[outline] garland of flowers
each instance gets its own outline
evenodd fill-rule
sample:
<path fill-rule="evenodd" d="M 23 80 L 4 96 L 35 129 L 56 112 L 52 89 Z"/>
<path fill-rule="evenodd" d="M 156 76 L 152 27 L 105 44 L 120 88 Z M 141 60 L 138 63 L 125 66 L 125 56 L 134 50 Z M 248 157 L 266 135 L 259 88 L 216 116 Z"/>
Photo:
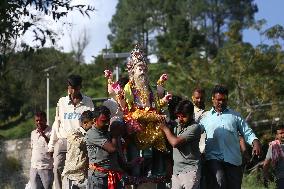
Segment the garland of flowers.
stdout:
<path fill-rule="evenodd" d="M 127 130 L 128 134 L 135 134 L 136 138 L 136 143 L 139 149 L 146 149 L 151 147 L 155 148 L 160 151 L 166 151 L 166 140 L 165 140 L 163 132 L 160 130 L 159 125 L 161 124 L 165 124 L 165 116 L 163 115 L 158 114 L 155 110 L 145 109 L 141 108 L 141 109 L 137 108 L 135 111 L 129 112 L 128 113 L 124 115 L 124 119 L 127 126 Z"/>
<path fill-rule="evenodd" d="M 158 113 L 154 104 L 154 96 L 152 90 L 150 90 L 150 94 L 146 96 L 147 95 L 140 95 L 139 90 L 135 87 L 133 82 L 130 81 L 129 84 L 132 93 L 134 97 L 134 102 L 137 102 L 139 97 L 141 102 L 144 103 L 149 99 L 149 104 L 150 102 L 151 107 L 145 107 L 145 108 L 137 106 L 133 105 L 130 111 L 124 113 L 124 120 L 127 126 L 127 130 L 128 134 L 135 134 L 136 138 L 136 143 L 139 149 L 146 149 L 151 147 L 155 148 L 160 151 L 166 151 L 166 143 L 163 132 L 160 130 L 159 125 L 165 123 L 165 116 Z"/>
<path fill-rule="evenodd" d="M 146 91 L 139 89 L 134 85 L 134 81 L 130 81 L 129 84 L 131 88 L 133 96 L 134 96 L 134 101 L 137 102 L 138 102 L 139 98 L 141 102 L 144 106 L 146 104 L 148 99 L 149 99 L 150 106 L 152 107 L 154 102 L 154 97 L 153 93 L 151 89 L 148 90 L 151 92 L 147 93 Z"/>
<path fill-rule="evenodd" d="M 125 174 L 122 178 L 122 181 L 123 179 L 125 185 L 138 185 L 144 183 L 164 183 L 168 181 L 169 179 L 165 176 L 152 176 L 148 177 L 142 176 L 144 177 L 138 177 L 126 175 Z"/>
<path fill-rule="evenodd" d="M 124 120 L 126 124 L 127 133 L 131 135 L 131 134 L 135 134 L 136 143 L 139 149 L 146 149 L 151 147 L 155 148 L 160 151 L 166 151 L 166 140 L 163 133 L 158 125 L 165 124 L 165 116 L 158 113 L 160 106 L 159 98 L 155 99 L 155 97 L 150 87 L 149 92 L 139 89 L 135 86 L 134 81 L 129 81 L 127 85 L 129 87 L 127 91 L 131 92 L 131 97 L 126 93 L 122 92 L 121 93 L 122 89 L 118 83 L 114 83 L 111 78 L 112 74 L 109 70 L 105 70 L 105 77 L 108 78 L 108 84 L 116 95 L 117 100 L 124 99 L 127 101 L 128 98 L 132 98 L 132 94 L 134 99 L 127 102 L 132 104 L 123 109 L 124 116 Z M 166 79 L 167 81 L 167 75 L 163 74 L 160 80 L 159 84 L 163 84 Z M 149 107 L 143 107 L 135 105 L 140 101 L 143 105 L 147 105 L 147 101 L 149 100 Z"/>

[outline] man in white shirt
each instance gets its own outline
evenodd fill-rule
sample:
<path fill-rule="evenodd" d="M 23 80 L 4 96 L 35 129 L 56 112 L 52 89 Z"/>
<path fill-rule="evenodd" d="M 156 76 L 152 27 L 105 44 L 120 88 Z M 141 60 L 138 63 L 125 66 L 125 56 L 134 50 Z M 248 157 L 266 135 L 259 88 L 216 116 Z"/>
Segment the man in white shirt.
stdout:
<path fill-rule="evenodd" d="M 202 117 L 202 116 L 205 111 L 205 93 L 204 89 L 199 88 L 195 88 L 193 91 L 192 96 L 192 101 L 194 105 L 194 118 L 196 122 L 199 122 Z"/>
<path fill-rule="evenodd" d="M 57 104 L 55 120 L 52 127 L 52 131 L 50 140 L 48 146 L 48 152 L 53 153 L 54 161 L 54 173 L 55 189 L 62 189 L 62 180 L 61 176 L 65 163 L 67 148 L 67 135 L 76 130 L 80 128 L 80 123 L 79 119 L 82 113 L 87 110 L 93 110 L 94 106 L 91 98 L 84 95 L 80 92 L 82 85 L 82 80 L 81 76 L 77 75 L 70 75 L 67 80 L 68 84 L 68 95 L 60 98 Z"/>
<path fill-rule="evenodd" d="M 199 123 L 202 118 L 205 114 L 205 93 L 204 89 L 200 88 L 195 88 L 192 93 L 192 101 L 194 105 L 194 118 L 195 122 Z M 205 167 L 204 153 L 205 145 L 206 134 L 205 132 L 201 134 L 201 135 L 199 143 L 199 149 L 202 155 L 201 157 L 201 161 L 202 171 L 201 169 L 202 174 L 200 183 L 200 187 L 201 189 L 205 189 L 206 180 L 205 179 L 206 168 Z"/>
<path fill-rule="evenodd" d="M 42 111 L 37 111 L 39 112 L 36 112 L 34 117 L 35 119 L 36 129 L 31 132 L 31 146 L 32 152 L 31 161 L 30 176 L 30 180 L 31 188 L 34 189 L 41 188 L 46 189 L 50 189 L 52 188 L 53 178 L 53 174 L 52 170 L 53 166 L 53 158 L 47 154 L 48 147 L 47 144 L 48 144 L 51 132 L 51 127 L 49 127 L 46 123 L 46 113 Z"/>
<path fill-rule="evenodd" d="M 199 123 L 199 122 L 202 118 L 204 116 L 205 110 L 205 91 L 203 89 L 199 88 L 195 88 L 193 91 L 192 96 L 192 101 L 194 105 L 194 118 L 195 122 Z M 199 146 L 201 153 L 205 152 L 204 151 L 205 145 L 205 141 L 206 135 L 204 132 L 201 136 Z"/>

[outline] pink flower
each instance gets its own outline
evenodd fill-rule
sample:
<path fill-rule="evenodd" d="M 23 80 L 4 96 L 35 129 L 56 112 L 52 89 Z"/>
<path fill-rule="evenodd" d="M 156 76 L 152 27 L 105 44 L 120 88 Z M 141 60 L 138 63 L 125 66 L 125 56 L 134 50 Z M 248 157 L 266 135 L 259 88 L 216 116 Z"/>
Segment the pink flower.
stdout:
<path fill-rule="evenodd" d="M 167 104 L 172 98 L 172 94 L 168 93 L 163 97 L 163 99 Z"/>
<path fill-rule="evenodd" d="M 162 74 L 160 77 L 161 82 L 162 81 L 164 81 L 168 80 L 168 75 L 166 74 Z"/>
<path fill-rule="evenodd" d="M 122 89 L 118 82 L 115 82 L 115 83 L 111 85 L 112 89 L 115 93 L 115 94 L 119 94 L 122 90 Z"/>
<path fill-rule="evenodd" d="M 105 70 L 104 73 L 105 77 L 109 79 L 112 77 L 112 72 L 109 70 Z"/>

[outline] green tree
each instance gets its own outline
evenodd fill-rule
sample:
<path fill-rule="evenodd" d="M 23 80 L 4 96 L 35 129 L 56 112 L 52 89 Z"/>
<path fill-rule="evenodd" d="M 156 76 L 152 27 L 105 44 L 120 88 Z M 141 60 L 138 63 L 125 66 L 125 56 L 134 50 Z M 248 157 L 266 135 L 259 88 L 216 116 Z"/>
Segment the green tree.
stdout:
<path fill-rule="evenodd" d="M 110 41 L 111 47 L 114 52 L 128 51 L 133 48 L 133 44 L 138 42 L 145 46 L 146 54 L 151 54 L 154 41 L 155 34 L 158 22 L 157 23 L 157 18 L 159 15 L 159 11 L 158 7 L 162 4 L 160 1 L 156 0 L 134 1 L 132 0 L 119 0 L 117 6 L 117 10 L 109 24 L 111 30 L 111 34 L 107 37 Z M 147 53 L 149 49 L 151 52 Z"/>
<path fill-rule="evenodd" d="M 35 99 L 28 96 L 21 99 L 19 94 L 23 95 L 23 91 L 27 90 L 24 86 L 29 84 L 30 89 L 35 90 L 32 85 L 31 79 L 34 79 L 40 83 L 37 86 L 42 86 L 37 77 L 39 72 L 43 67 L 38 66 L 38 61 L 28 70 L 28 64 L 21 65 L 17 64 L 24 61 L 20 59 L 15 60 L 13 56 L 17 56 L 14 49 L 17 39 L 30 29 L 34 34 L 34 40 L 40 42 L 40 46 L 39 47 L 44 45 L 49 38 L 55 44 L 55 33 L 44 27 L 42 27 L 39 21 L 42 15 L 49 15 L 56 21 L 65 16 L 70 12 L 75 10 L 79 11 L 84 15 L 89 16 L 90 12 L 94 11 L 93 7 L 86 5 L 71 5 L 71 0 L 62 1 L 60 0 L 2 0 L 0 3 L 0 82 L 1 90 L 6 92 L 0 93 L 0 115 L 6 119 L 11 116 L 20 111 L 21 105 L 29 99 L 31 101 Z M 34 54 L 34 50 L 27 46 L 23 45 L 23 54 Z M 27 70 L 37 74 L 31 76 L 26 72 Z M 22 74 L 22 70 L 26 75 L 18 78 L 16 77 Z M 31 85 L 27 82 L 23 85 L 26 78 L 29 81 Z M 35 91 L 35 92 L 30 94 L 40 94 Z M 17 49 L 21 51 L 22 49 Z"/>
<path fill-rule="evenodd" d="M 113 71 L 115 64 L 113 64 L 113 61 L 102 59 L 104 58 L 100 55 L 90 64 L 83 64 L 80 66 L 78 74 L 82 75 L 84 80 L 83 83 L 83 88 L 88 96 L 95 98 L 99 98 L 106 97 L 108 96 L 107 89 L 107 82 L 105 78 L 104 77 L 104 70 L 108 69 Z"/>
<path fill-rule="evenodd" d="M 18 115 L 20 112 L 22 116 L 24 116 L 37 109 L 45 109 L 46 99 L 46 74 L 43 70 L 51 66 L 56 66 L 56 69 L 49 72 L 50 76 L 50 103 L 51 107 L 56 105 L 58 98 L 64 94 L 64 89 L 66 89 L 66 80 L 69 74 L 75 73 L 76 67 L 77 65 L 71 54 L 63 53 L 52 48 L 43 48 L 35 51 L 25 51 L 14 54 L 9 58 L 5 75 L 1 81 L 1 91 L 5 91 L 1 95 L 0 115 L 2 116 L 2 120 L 6 120 L 10 117 Z"/>
<path fill-rule="evenodd" d="M 41 15 L 50 15 L 56 21 L 65 16 L 71 11 L 76 10 L 80 11 L 83 15 L 89 15 L 89 12 L 94 10 L 94 8 L 90 6 L 80 5 L 71 5 L 71 0 L 62 1 L 58 0 L 2 0 L 0 3 L 0 18 L 1 22 L 0 33 L 0 43 L 1 48 L 9 46 L 20 36 L 25 33 L 28 29 L 33 28 L 33 32 L 35 33 L 35 40 L 39 40 L 43 46 L 45 43 L 47 37 L 51 37 L 52 42 L 55 43 L 53 36 L 54 35 L 50 30 L 46 29 L 42 29 L 39 24 L 36 20 L 40 18 Z"/>
<path fill-rule="evenodd" d="M 284 91 L 280 80 L 283 76 L 283 64 L 282 64 L 284 56 L 283 50 L 277 45 L 260 45 L 255 48 L 251 44 L 238 41 L 240 31 L 233 27 L 227 34 L 229 40 L 223 47 L 219 49 L 217 56 L 212 61 L 210 65 L 210 75 L 212 80 L 218 83 L 223 83 L 227 85 L 231 91 L 229 99 L 230 97 L 231 106 L 235 107 L 236 109 L 246 115 L 251 111 L 253 120 L 257 120 L 265 118 L 270 119 L 279 118 L 283 116 L 280 103 L 283 102 L 283 96 L 279 94 Z M 270 106 L 264 111 L 260 111 L 264 104 L 269 104 Z"/>
<path fill-rule="evenodd" d="M 225 34 L 228 30 L 228 26 L 232 23 L 238 21 L 242 30 L 254 22 L 254 13 L 257 12 L 257 7 L 252 0 L 236 0 L 232 1 L 216 0 L 204 0 L 200 1 L 194 0 L 179 0 L 175 1 L 167 0 L 163 1 L 149 0 L 138 3 L 130 0 L 118 2 L 116 14 L 113 17 L 110 26 L 112 34 L 109 37 L 113 51 L 129 50 L 133 43 L 138 42 L 143 43 L 145 47 L 150 49 L 150 51 L 158 54 L 161 61 L 176 63 L 187 62 L 190 55 L 199 52 L 205 53 L 206 56 L 210 57 L 216 55 L 217 50 L 226 40 Z"/>
<path fill-rule="evenodd" d="M 253 2 L 253 0 L 235 0 L 231 1 L 223 0 L 204 0 L 203 6 L 205 7 L 202 14 L 206 16 L 203 18 L 205 18 L 207 34 L 208 39 L 218 48 L 221 47 L 225 39 L 225 35 L 224 35 L 227 30 L 228 26 L 233 22 L 238 21 L 241 25 L 242 30 L 243 29 L 248 27 L 254 23 L 254 15 L 258 10 L 257 6 Z"/>

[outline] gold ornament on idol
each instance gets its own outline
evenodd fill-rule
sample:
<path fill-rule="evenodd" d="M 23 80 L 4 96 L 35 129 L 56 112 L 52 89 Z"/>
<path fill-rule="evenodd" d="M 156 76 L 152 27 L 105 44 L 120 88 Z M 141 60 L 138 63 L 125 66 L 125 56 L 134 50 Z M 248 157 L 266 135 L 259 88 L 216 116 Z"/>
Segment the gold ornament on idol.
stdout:
<path fill-rule="evenodd" d="M 137 87 L 134 85 L 134 81 L 130 82 L 130 84 L 131 88 L 135 90 L 137 94 L 136 95 L 138 96 L 140 100 L 143 105 L 147 105 L 148 102 L 151 103 L 149 102 L 150 94 L 149 90 L 145 90 L 146 88 L 146 87 L 145 85 L 142 89 Z"/>
<path fill-rule="evenodd" d="M 158 150 L 163 152 L 167 150 L 166 145 L 166 140 L 163 133 L 159 127 L 160 124 L 165 124 L 165 116 L 163 115 L 158 114 L 155 110 L 137 109 L 131 114 L 132 118 L 136 120 L 141 124 L 143 129 L 140 132 L 136 133 L 136 143 L 139 149 L 146 149 L 152 147 L 157 149 Z"/>
<path fill-rule="evenodd" d="M 141 90 L 137 89 L 138 93 L 138 95 L 142 104 L 145 105 L 147 104 L 149 100 L 149 96 L 150 94 L 148 90 L 139 89 Z"/>

